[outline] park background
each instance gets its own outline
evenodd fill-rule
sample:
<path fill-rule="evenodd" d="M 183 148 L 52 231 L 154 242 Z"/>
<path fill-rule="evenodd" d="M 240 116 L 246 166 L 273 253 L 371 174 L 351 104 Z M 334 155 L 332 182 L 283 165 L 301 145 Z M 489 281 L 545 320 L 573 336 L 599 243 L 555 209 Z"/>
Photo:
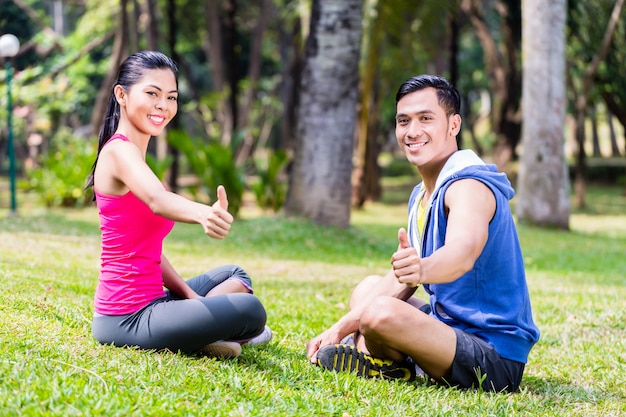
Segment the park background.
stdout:
<path fill-rule="evenodd" d="M 2 58 L 0 101 L 0 125 L 0 276 L 5 289 L 0 295 L 0 415 L 399 415 L 623 415 L 626 411 L 624 324 L 626 267 L 623 257 L 626 247 L 626 74 L 626 14 L 623 0 L 518 1 L 230 0 L 61 1 L 0 0 L 0 34 L 15 34 L 21 45 L 15 57 Z M 461 143 L 508 173 L 518 193 L 512 203 L 519 225 L 534 311 L 543 336 L 531 354 L 521 391 L 513 395 L 451 390 L 427 385 L 368 380 L 325 372 L 306 364 L 303 344 L 344 313 L 351 288 L 367 273 L 384 273 L 396 245 L 396 231 L 406 223 L 406 198 L 420 178 L 399 152 L 393 136 L 394 93 L 405 78 L 424 72 L 443 74 L 459 87 L 464 98 Z M 99 250 L 98 216 L 82 186 L 95 158 L 96 135 L 117 66 L 131 51 L 156 48 L 173 56 L 180 66 L 180 113 L 164 135 L 154 139 L 148 163 L 172 189 L 199 201 L 212 202 L 217 184 L 225 184 L 237 222 L 224 242 L 209 241 L 195 225 L 178 225 L 164 246 L 179 272 L 190 276 L 219 263 L 239 263 L 252 273 L 257 293 L 267 307 L 275 337 L 268 347 L 248 347 L 238 360 L 222 361 L 99 346 L 89 335 Z M 13 147 L 15 176 L 11 175 L 10 143 Z"/>

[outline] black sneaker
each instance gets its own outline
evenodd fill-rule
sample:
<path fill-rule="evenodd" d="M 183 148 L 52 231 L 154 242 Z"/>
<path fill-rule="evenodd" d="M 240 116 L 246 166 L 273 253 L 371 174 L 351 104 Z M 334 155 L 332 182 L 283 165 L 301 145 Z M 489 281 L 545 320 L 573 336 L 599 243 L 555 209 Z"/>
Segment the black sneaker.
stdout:
<path fill-rule="evenodd" d="M 358 376 L 369 378 L 381 377 L 388 379 L 398 379 L 408 381 L 415 379 L 416 375 L 415 366 L 407 361 L 401 362 L 396 362 L 391 360 L 375 358 L 359 350 L 354 346 L 342 344 L 323 346 L 317 353 L 317 363 L 324 368 L 338 372 L 354 372 Z"/>

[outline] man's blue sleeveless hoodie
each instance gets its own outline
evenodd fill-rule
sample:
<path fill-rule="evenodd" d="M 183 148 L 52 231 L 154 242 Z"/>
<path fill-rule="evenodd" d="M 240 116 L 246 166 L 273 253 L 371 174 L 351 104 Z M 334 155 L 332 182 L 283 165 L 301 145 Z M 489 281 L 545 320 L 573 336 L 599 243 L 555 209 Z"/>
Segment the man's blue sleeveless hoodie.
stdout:
<path fill-rule="evenodd" d="M 471 270 L 453 282 L 444 284 L 425 284 L 424 288 L 430 296 L 432 315 L 448 325 L 476 335 L 493 346 L 503 358 L 526 363 L 530 350 L 539 338 L 539 331 L 533 320 L 521 249 L 509 202 L 514 195 L 514 191 L 506 175 L 498 172 L 495 165 L 486 165 L 472 150 L 462 150 L 452 155 L 446 163 L 437 180 L 435 189 L 428 202 L 423 237 L 418 234 L 416 210 L 423 183 L 418 184 L 414 189 L 409 200 L 409 237 L 413 247 L 421 248 L 421 257 L 427 257 L 444 244 L 447 225 L 444 201 L 445 190 L 455 181 L 469 178 L 481 181 L 491 189 L 496 199 L 496 212 L 489 226 L 489 236 L 484 248 Z"/>

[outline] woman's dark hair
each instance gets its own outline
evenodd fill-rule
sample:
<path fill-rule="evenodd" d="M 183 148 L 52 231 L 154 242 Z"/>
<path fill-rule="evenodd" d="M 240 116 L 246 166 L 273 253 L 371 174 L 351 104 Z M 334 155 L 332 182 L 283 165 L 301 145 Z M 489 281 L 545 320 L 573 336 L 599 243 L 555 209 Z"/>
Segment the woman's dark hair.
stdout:
<path fill-rule="evenodd" d="M 178 68 L 175 62 L 169 56 L 157 51 L 148 51 L 147 50 L 137 52 L 128 57 L 121 65 L 118 70 L 117 76 L 112 88 L 102 124 L 98 136 L 98 148 L 96 157 L 87 181 L 86 190 L 94 186 L 94 174 L 99 155 L 103 147 L 110 138 L 115 132 L 118 126 L 120 117 L 120 109 L 114 93 L 115 86 L 120 85 L 125 91 L 129 91 L 131 87 L 137 83 L 145 74 L 146 70 L 163 69 L 168 69 L 172 71 L 178 84 L 177 76 Z"/>
<path fill-rule="evenodd" d="M 431 87 L 437 90 L 437 95 L 439 104 L 445 111 L 447 116 L 455 114 L 460 114 L 461 106 L 461 102 L 460 95 L 457 89 L 450 84 L 445 78 L 433 75 L 425 74 L 416 76 L 410 78 L 401 85 L 396 95 L 396 105 L 401 98 L 410 93 L 427 88 Z"/>

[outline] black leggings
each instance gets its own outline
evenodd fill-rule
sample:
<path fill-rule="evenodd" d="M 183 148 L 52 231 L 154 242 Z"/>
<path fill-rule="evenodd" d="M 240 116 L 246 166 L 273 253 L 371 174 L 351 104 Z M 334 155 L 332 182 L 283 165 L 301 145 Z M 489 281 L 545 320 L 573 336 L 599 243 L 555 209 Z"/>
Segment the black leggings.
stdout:
<path fill-rule="evenodd" d="M 236 293 L 197 299 L 182 299 L 168 290 L 165 297 L 155 300 L 135 313 L 129 315 L 115 316 L 95 315 L 92 324 L 92 332 L 95 338 L 103 344 L 112 344 L 116 346 L 131 346 L 147 349 L 179 351 L 186 353 L 194 353 L 207 344 L 220 340 L 247 340 L 263 332 L 266 321 L 265 309 L 257 297 L 249 293 Z M 190 287 L 203 297 L 213 288 L 227 279 L 237 279 L 251 290 L 251 279 L 244 270 L 234 265 L 227 265 L 207 272 L 187 281 Z"/>

